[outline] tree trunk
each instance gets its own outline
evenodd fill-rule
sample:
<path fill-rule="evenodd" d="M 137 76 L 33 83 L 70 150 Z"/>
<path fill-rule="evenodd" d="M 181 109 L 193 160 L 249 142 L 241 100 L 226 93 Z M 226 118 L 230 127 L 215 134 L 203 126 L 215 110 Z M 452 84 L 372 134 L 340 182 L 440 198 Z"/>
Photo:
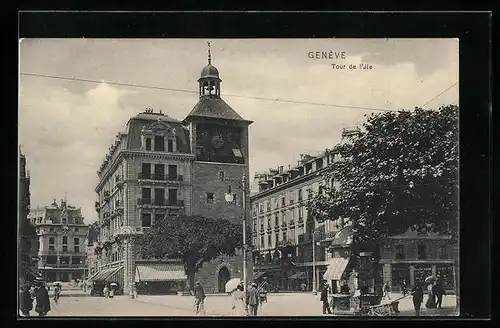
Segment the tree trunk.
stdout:
<path fill-rule="evenodd" d="M 186 291 L 190 291 L 193 290 L 194 286 L 194 276 L 195 276 L 194 272 L 189 271 L 187 272 L 186 273 L 187 277 L 186 286 Z"/>

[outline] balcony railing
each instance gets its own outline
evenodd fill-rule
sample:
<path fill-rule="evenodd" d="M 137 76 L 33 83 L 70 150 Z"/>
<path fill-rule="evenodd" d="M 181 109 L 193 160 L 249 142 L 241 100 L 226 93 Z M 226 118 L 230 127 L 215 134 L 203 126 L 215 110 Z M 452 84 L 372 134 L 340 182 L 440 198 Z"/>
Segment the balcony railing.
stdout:
<path fill-rule="evenodd" d="M 178 175 L 159 173 L 144 173 L 140 172 L 139 174 L 138 172 L 138 179 L 141 180 L 150 180 L 159 181 L 178 182 L 183 181 L 183 175 Z"/>
<path fill-rule="evenodd" d="M 176 207 L 180 207 L 184 206 L 184 201 L 182 200 L 178 200 L 160 199 L 142 198 L 138 198 L 136 203 L 140 206 L 146 205 L 155 206 L 164 206 L 166 207 L 171 206 Z"/>

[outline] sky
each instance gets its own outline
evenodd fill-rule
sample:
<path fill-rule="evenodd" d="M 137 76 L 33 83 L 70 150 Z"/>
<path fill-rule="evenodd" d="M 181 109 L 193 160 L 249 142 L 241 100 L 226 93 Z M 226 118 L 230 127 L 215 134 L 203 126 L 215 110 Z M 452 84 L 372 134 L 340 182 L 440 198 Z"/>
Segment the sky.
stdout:
<path fill-rule="evenodd" d="M 254 122 L 249 128 L 250 174 L 281 166 L 296 165 L 301 154 L 316 154 L 339 143 L 343 128 L 362 124 L 367 118 L 363 115 L 380 112 L 366 109 L 315 105 L 310 103 L 395 110 L 409 109 L 426 104 L 425 108 L 435 108 L 447 104 L 458 104 L 458 85 L 450 87 L 459 81 L 458 39 L 162 39 L 21 39 L 20 43 L 19 112 L 19 142 L 26 157 L 31 179 L 31 207 L 50 205 L 55 197 L 58 202 L 65 197 L 70 204 L 81 208 L 87 224 L 97 220 L 94 204 L 96 197 L 94 189 L 98 181 L 96 173 L 116 135 L 131 117 L 149 107 L 180 120 L 184 119 L 198 101 L 198 79 L 202 68 L 207 64 L 207 41 L 211 43 L 212 64 L 220 71 L 222 98 L 243 117 Z M 194 91 L 184 92 L 113 85 L 105 82 L 113 82 Z M 25 73 L 100 81 L 94 82 L 72 81 L 23 75 Z M 315 52 L 327 52 L 327 58 L 314 59 Z M 333 69 L 331 64 L 346 65 L 344 69 Z M 372 69 L 360 69 L 360 63 L 370 65 Z M 357 69 L 349 69 L 350 64 L 357 65 Z M 253 98 L 279 99 L 270 101 Z"/>

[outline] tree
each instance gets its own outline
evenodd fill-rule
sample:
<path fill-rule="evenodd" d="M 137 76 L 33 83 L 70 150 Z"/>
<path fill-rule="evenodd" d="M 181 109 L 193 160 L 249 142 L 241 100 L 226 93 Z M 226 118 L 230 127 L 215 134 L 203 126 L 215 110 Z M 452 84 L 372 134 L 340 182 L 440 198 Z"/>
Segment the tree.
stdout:
<path fill-rule="evenodd" d="M 458 229 L 458 105 L 448 105 L 435 110 L 427 110 L 420 108 L 410 111 L 389 112 L 371 115 L 364 124 L 359 136 L 337 146 L 333 150 L 342 159 L 334 163 L 325 177 L 328 181 L 336 181 L 336 184 L 330 184 L 324 188 L 323 192 L 314 197 L 307 205 L 310 214 L 319 222 L 344 218 L 344 224 L 353 223 L 354 234 L 360 239 L 375 240 L 406 232 L 409 228 L 448 234 L 457 237 Z"/>
<path fill-rule="evenodd" d="M 195 273 L 202 267 L 204 263 L 216 258 L 220 255 L 234 255 L 237 248 L 242 248 L 242 225 L 232 223 L 225 219 L 217 220 L 200 216 L 190 216 L 180 215 L 172 217 L 164 217 L 163 219 L 156 221 L 149 231 L 145 233 L 141 241 L 141 250 L 143 258 L 166 259 L 182 259 L 184 266 L 185 272 L 188 278 L 187 287 L 189 290 L 193 286 Z M 246 241 L 250 241 L 249 237 Z"/>

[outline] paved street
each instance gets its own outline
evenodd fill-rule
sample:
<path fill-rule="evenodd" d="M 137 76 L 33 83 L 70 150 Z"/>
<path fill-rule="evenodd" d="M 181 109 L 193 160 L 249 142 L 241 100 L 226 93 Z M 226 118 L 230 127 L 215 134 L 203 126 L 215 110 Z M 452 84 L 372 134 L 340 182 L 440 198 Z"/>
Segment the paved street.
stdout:
<path fill-rule="evenodd" d="M 127 296 L 118 296 L 112 299 L 106 299 L 102 297 L 93 297 L 85 295 L 63 296 L 56 305 L 51 299 L 52 310 L 47 316 L 193 316 L 193 298 L 188 296 L 141 296 L 137 299 L 132 300 Z M 319 300 L 319 295 L 315 296 L 311 294 L 294 293 L 292 294 L 269 294 L 268 301 L 259 311 L 259 316 L 322 316 L 321 304 Z M 206 316 L 231 316 L 231 298 L 227 296 L 207 296 L 206 302 Z M 430 316 L 453 315 L 456 301 L 454 295 L 444 297 L 442 309 L 422 309 L 422 316 Z M 411 298 L 405 298 L 399 303 L 400 316 L 414 316 L 413 306 Z M 394 298 L 401 297 L 398 293 L 391 297 Z"/>

